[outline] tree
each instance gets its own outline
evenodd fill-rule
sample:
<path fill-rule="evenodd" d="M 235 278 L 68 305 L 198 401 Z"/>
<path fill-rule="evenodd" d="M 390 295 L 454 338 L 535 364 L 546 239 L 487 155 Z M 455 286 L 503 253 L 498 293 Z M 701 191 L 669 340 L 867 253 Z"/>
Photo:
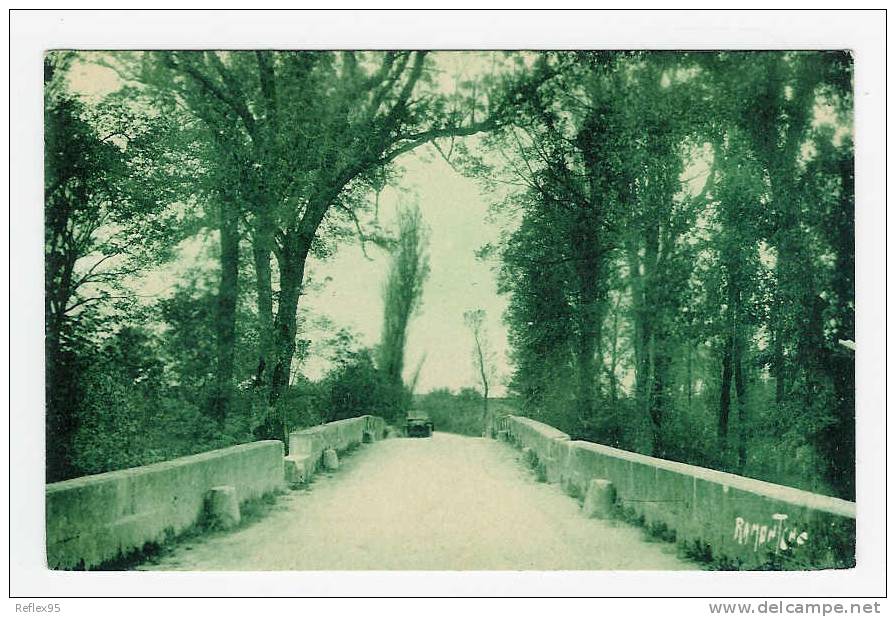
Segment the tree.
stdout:
<path fill-rule="evenodd" d="M 528 193 L 520 198 L 527 208 L 520 224 L 501 251 L 501 268 L 499 274 L 499 291 L 510 295 L 505 317 L 514 368 L 509 387 L 521 400 L 523 411 L 572 432 L 579 429 L 570 425 L 570 414 L 576 389 L 575 372 L 573 308 L 569 299 L 572 276 L 569 265 L 566 228 L 556 210 L 536 195 Z"/>
<path fill-rule="evenodd" d="M 849 175 L 820 163 L 836 138 L 830 128 L 818 130 L 819 108 L 833 109 L 835 125 L 851 128 L 851 61 L 847 54 L 830 52 L 792 52 L 788 53 L 721 54 L 710 65 L 713 79 L 734 96 L 723 98 L 724 117 L 746 136 L 746 152 L 762 169 L 760 179 L 765 210 L 758 233 L 775 265 L 770 287 L 770 311 L 766 324 L 772 343 L 766 359 L 775 383 L 775 402 L 784 414 L 806 419 L 799 423 L 821 456 L 829 484 L 846 497 L 853 495 L 853 473 L 843 471 L 854 466 L 854 411 L 849 395 L 841 396 L 832 391 L 846 392 L 840 370 L 831 371 L 824 358 L 840 358 L 841 351 L 825 326 L 828 298 L 848 298 L 851 294 L 843 286 L 835 293 L 828 283 L 826 261 L 832 255 L 846 273 L 853 272 L 849 241 L 830 244 L 816 210 L 823 202 L 813 188 L 823 183 L 832 196 L 845 197 L 839 186 L 850 186 Z M 836 217 L 840 230 L 852 229 L 851 196 L 838 202 Z M 838 411 L 836 447 L 830 440 L 832 419 L 828 408 L 833 405 Z M 849 151 L 842 169 L 852 169 L 851 146 Z"/>
<path fill-rule="evenodd" d="M 114 102 L 91 110 L 66 89 L 66 74 L 73 56 L 56 51 L 45 56 L 45 285 L 48 478 L 57 479 L 71 474 L 70 446 L 77 422 L 72 406 L 77 400 L 76 338 L 91 333 L 77 330 L 88 322 L 88 317 L 101 309 L 108 310 L 114 301 L 128 302 L 132 295 L 122 288 L 123 280 L 166 258 L 181 229 L 174 214 L 166 208 L 178 182 L 178 174 L 169 174 L 164 184 L 148 162 L 165 165 L 173 132 L 166 120 L 141 116 Z"/>
<path fill-rule="evenodd" d="M 729 130 L 726 137 L 727 148 L 719 145 L 715 155 L 720 177 L 716 184 L 713 197 L 717 202 L 718 228 L 714 242 L 717 253 L 720 276 L 717 301 L 719 315 L 721 364 L 718 435 L 721 463 L 726 465 L 732 385 L 736 397 L 738 414 L 737 463 L 734 468 L 742 472 L 747 462 L 748 407 L 749 349 L 755 336 L 758 320 L 757 306 L 761 300 L 763 272 L 760 257 L 760 249 L 757 222 L 761 220 L 762 188 L 762 170 L 748 157 L 736 131 Z"/>
<path fill-rule="evenodd" d="M 398 214 L 398 238 L 393 253 L 389 272 L 383 288 L 384 317 L 380 344 L 378 348 L 379 367 L 394 395 L 395 405 L 389 419 L 396 420 L 407 411 L 404 393 L 405 387 L 403 380 L 404 356 L 410 319 L 420 306 L 424 284 L 429 272 L 429 259 L 427 250 L 428 232 L 418 206 L 400 208 Z"/>
<path fill-rule="evenodd" d="M 326 375 L 322 384 L 326 396 L 325 417 L 326 421 L 331 421 L 368 414 L 384 417 L 391 417 L 394 412 L 394 392 L 381 370 L 376 367 L 372 350 L 363 348 L 349 354 Z"/>
<path fill-rule="evenodd" d="M 473 134 L 499 125 L 504 112 L 500 101 L 491 101 L 483 89 L 460 90 L 445 96 L 435 85 L 432 63 L 425 52 L 207 52 L 147 52 L 139 79 L 167 91 L 198 116 L 214 108 L 216 132 L 230 133 L 240 163 L 239 170 L 252 239 L 258 292 L 259 338 L 259 376 L 269 374 L 269 401 L 274 403 L 287 384 L 295 351 L 296 313 L 309 254 L 326 255 L 344 223 L 353 226 L 364 239 L 360 215 L 365 207 L 364 190 L 379 184 L 395 158 L 435 139 Z M 272 256 L 277 265 L 276 315 L 271 264 Z"/>
<path fill-rule="evenodd" d="M 608 265 L 614 245 L 613 235 L 618 206 L 618 174 L 610 173 L 616 157 L 613 127 L 619 120 L 618 108 L 608 93 L 617 77 L 612 56 L 598 53 L 544 55 L 535 66 L 530 82 L 517 87 L 519 110 L 512 126 L 496 137 L 500 144 L 514 153 L 516 160 L 508 161 L 504 174 L 526 187 L 524 193 L 513 195 L 505 207 L 523 209 L 523 224 L 511 237 L 503 257 L 515 265 L 504 270 L 503 289 L 519 292 L 514 301 L 523 312 L 536 319 L 544 309 L 551 320 L 568 311 L 570 320 L 567 327 L 551 326 L 561 337 L 550 337 L 563 345 L 557 348 L 559 353 L 568 345 L 574 359 L 577 427 L 595 426 L 601 359 L 601 327 L 606 310 Z M 533 294 L 526 279 L 538 280 L 542 292 Z M 555 287 L 544 296 L 544 283 L 553 277 Z M 520 329 L 532 331 L 530 318 L 520 323 Z M 527 302 L 543 305 L 541 309 L 523 310 Z M 517 265 L 528 274 L 523 279 L 514 274 Z M 517 383 L 530 381 L 521 375 Z"/>
<path fill-rule="evenodd" d="M 543 305 L 518 322 L 527 339 L 535 340 L 539 331 L 562 333 L 557 320 L 568 322 L 568 333 L 559 338 L 567 340 L 574 357 L 576 402 L 572 431 L 607 439 L 598 427 L 607 425 L 595 403 L 605 395 L 601 376 L 609 374 L 609 390 L 616 396 L 620 295 L 610 311 L 611 282 L 625 282 L 632 314 L 636 392 L 640 407 L 653 421 L 654 452 L 663 453 L 663 414 L 669 403 L 674 322 L 680 296 L 674 293 L 674 286 L 654 283 L 667 272 L 685 280 L 688 274 L 678 238 L 691 222 L 694 200 L 680 198 L 681 146 L 690 133 L 680 110 L 688 108 L 687 85 L 668 78 L 690 61 L 660 54 L 602 53 L 558 54 L 537 87 L 530 91 L 505 139 L 515 146 L 517 161 L 509 162 L 510 174 L 522 181 L 525 191 L 512 197 L 512 206 L 524 209 L 523 222 L 505 249 L 505 289 L 516 294 L 511 305 Z M 612 311 L 614 319 L 609 373 L 605 366 L 604 323 Z M 552 289 L 532 293 L 523 282 L 553 277 Z M 534 349 L 533 366 L 559 363 L 546 361 L 545 350 Z M 515 327 L 515 308 L 510 310 L 512 332 Z M 526 272 L 525 280 L 509 272 Z M 628 272 L 622 277 L 614 272 L 620 268 Z"/>
<path fill-rule="evenodd" d="M 46 433 L 47 455 L 47 480 L 69 477 L 71 470 L 71 441 L 75 432 L 77 419 L 71 409 L 70 401 L 75 400 L 77 364 L 71 344 L 74 336 L 71 313 L 91 302 L 90 297 L 82 299 L 77 295 L 86 285 L 91 271 L 79 275 L 76 270 L 77 263 L 93 251 L 97 230 L 101 224 L 101 211 L 114 192 L 106 173 L 120 165 L 119 151 L 113 144 L 102 141 L 81 118 L 81 105 L 58 86 L 59 59 L 48 56 L 45 60 L 45 147 L 47 155 L 45 162 L 45 330 L 47 412 Z"/>
<path fill-rule="evenodd" d="M 490 383 L 494 374 L 494 360 L 489 346 L 486 328 L 486 312 L 482 309 L 464 311 L 464 322 L 470 330 L 473 337 L 473 357 L 475 370 L 477 371 L 482 389 L 482 401 L 483 405 L 482 418 L 484 423 L 488 415 L 488 400 Z"/>
<path fill-rule="evenodd" d="M 488 186 L 504 182 L 508 196 L 493 207 L 513 222 L 500 247 L 500 291 L 510 296 L 506 319 L 514 371 L 509 388 L 521 396 L 524 412 L 557 424 L 568 432 L 679 460 L 694 460 L 761 476 L 794 474 L 804 487 L 852 495 L 852 359 L 836 339 L 852 340 L 852 229 L 851 63 L 844 54 L 813 52 L 758 53 L 566 52 L 540 55 L 531 68 L 542 77 L 516 91 L 518 111 L 513 123 L 484 140 L 498 155 L 481 157 L 466 167 Z"/>
<path fill-rule="evenodd" d="M 620 189 L 620 199 L 627 206 L 616 225 L 625 230 L 620 243 L 624 248 L 625 280 L 631 298 L 636 401 L 652 423 L 652 453 L 663 458 L 670 455 L 666 424 L 672 409 L 673 378 L 672 363 L 678 335 L 678 316 L 684 300 L 681 291 L 690 275 L 690 260 L 682 236 L 694 222 L 694 210 L 701 205 L 712 179 L 712 168 L 702 194 L 693 196 L 683 189 L 681 177 L 695 128 L 694 121 L 686 115 L 693 102 L 687 71 L 692 63 L 689 57 L 657 53 L 633 56 L 628 62 L 633 67 L 625 72 L 635 89 L 624 108 L 625 118 L 620 124 L 630 136 L 620 162 L 626 178 Z"/>
<path fill-rule="evenodd" d="M 807 166 L 808 199 L 818 207 L 820 235 L 826 247 L 822 278 L 826 282 L 823 299 L 817 305 L 816 319 L 820 317 L 824 327 L 819 366 L 829 377 L 831 384 L 830 412 L 827 420 L 813 435 L 813 440 L 823 456 L 826 480 L 847 498 L 855 498 L 855 354 L 840 341 L 855 341 L 855 291 L 854 164 L 852 140 L 847 135 L 838 142 L 828 128 L 820 130 L 815 140 L 818 145 L 817 157 Z"/>

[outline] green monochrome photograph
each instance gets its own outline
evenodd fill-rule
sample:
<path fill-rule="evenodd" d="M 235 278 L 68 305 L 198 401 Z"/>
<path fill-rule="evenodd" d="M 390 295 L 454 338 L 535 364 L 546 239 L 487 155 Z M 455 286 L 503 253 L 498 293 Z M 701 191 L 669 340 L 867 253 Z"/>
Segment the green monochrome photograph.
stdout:
<path fill-rule="evenodd" d="M 45 349 L 45 557 L 49 570 L 336 571 L 842 570 L 856 567 L 856 476 L 854 56 L 849 50 L 578 49 L 572 50 L 209 49 L 48 50 L 43 54 Z"/>

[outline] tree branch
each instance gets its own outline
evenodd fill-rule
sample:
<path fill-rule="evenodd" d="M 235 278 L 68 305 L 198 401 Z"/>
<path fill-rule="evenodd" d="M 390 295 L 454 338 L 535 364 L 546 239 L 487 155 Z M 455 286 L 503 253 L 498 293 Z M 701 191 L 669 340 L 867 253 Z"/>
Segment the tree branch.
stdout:
<path fill-rule="evenodd" d="M 406 142 L 384 153 L 378 163 L 383 164 L 390 162 L 401 155 L 435 139 L 445 137 L 459 137 L 468 136 L 494 129 L 498 125 L 492 118 L 488 120 L 462 127 L 443 127 L 405 136 L 395 140 Z"/>
<path fill-rule="evenodd" d="M 265 99 L 267 114 L 267 118 L 270 124 L 272 131 L 276 131 L 278 127 L 278 115 L 276 85 L 274 69 L 270 54 L 271 52 L 259 50 L 255 51 L 259 69 L 259 79 L 262 93 Z"/>
<path fill-rule="evenodd" d="M 245 103 L 221 88 L 189 62 L 176 61 L 172 54 L 166 54 L 162 56 L 166 64 L 171 68 L 182 72 L 193 79 L 203 89 L 229 107 L 241 118 L 247 130 L 251 136 L 255 136 L 255 120 Z M 223 76 L 227 74 L 226 69 L 217 54 L 213 52 L 209 52 L 208 56 L 216 66 L 219 73 Z"/>
<path fill-rule="evenodd" d="M 366 251 L 366 242 L 375 240 L 372 237 L 364 233 L 356 213 L 350 208 L 341 203 L 337 203 L 336 206 L 341 210 L 347 213 L 353 222 L 357 232 L 358 236 L 361 241 L 360 247 L 363 255 L 367 260 L 372 261 L 373 260 Z"/>

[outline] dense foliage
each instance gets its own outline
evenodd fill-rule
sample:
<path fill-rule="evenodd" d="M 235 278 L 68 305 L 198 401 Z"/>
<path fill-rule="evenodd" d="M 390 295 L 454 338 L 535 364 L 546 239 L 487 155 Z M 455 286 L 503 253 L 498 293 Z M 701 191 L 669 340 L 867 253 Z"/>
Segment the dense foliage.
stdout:
<path fill-rule="evenodd" d="M 423 395 L 416 396 L 413 405 L 415 412 L 427 416 L 433 423 L 435 431 L 440 431 L 476 437 L 482 436 L 484 430 L 483 413 L 483 395 L 474 388 L 464 388 L 455 393 L 446 388 L 440 388 Z M 513 406 L 503 405 L 498 401 L 491 400 L 492 412 L 499 410 L 513 414 Z"/>
<path fill-rule="evenodd" d="M 511 384 L 525 411 L 582 438 L 854 498 L 854 373 L 850 341 L 854 340 L 852 102 L 850 57 L 837 52 L 747 53 L 585 52 L 548 54 L 538 57 L 534 72 L 542 73 L 525 93 L 513 124 L 491 135 L 487 145 L 511 153 L 496 165 L 486 157 L 470 157 L 470 173 L 516 186 L 495 210 L 516 213 L 518 221 L 499 248 L 501 290 L 509 295 L 508 324 L 515 368 Z"/>
<path fill-rule="evenodd" d="M 496 80 L 489 78 L 447 90 L 439 84 L 433 61 L 426 52 L 158 52 L 101 54 L 49 53 L 46 60 L 46 134 L 48 479 L 56 479 L 157 459 L 149 445 L 143 450 L 128 437 L 150 426 L 170 445 L 160 457 L 206 448 L 208 434 L 223 442 L 270 437 L 284 439 L 291 426 L 379 409 L 370 396 L 387 397 L 392 408 L 408 393 L 396 379 L 405 334 L 399 330 L 378 352 L 391 345 L 393 366 L 381 368 L 374 362 L 377 352 L 356 349 L 318 384 L 308 384 L 297 372 L 313 342 L 300 337 L 299 317 L 309 255 L 323 260 L 352 235 L 390 247 L 378 228 L 375 195 L 396 178 L 395 158 L 435 139 L 473 134 L 498 125 L 504 112 Z M 211 239 L 217 250 L 176 285 L 175 293 L 150 306 L 136 301 L 135 289 L 146 272 L 165 278 L 165 261 L 190 253 L 189 239 Z M 68 87 L 71 64 L 95 62 L 116 73 L 122 87 L 99 102 L 83 100 Z M 154 370 L 139 377 L 106 364 L 109 340 L 126 331 L 138 333 Z M 404 306 L 404 327 L 417 303 L 425 267 L 410 284 L 415 298 Z M 167 425 L 192 426 L 182 436 Z M 138 378 L 149 384 L 145 393 L 136 383 Z M 389 387 L 371 387 L 391 379 Z"/>

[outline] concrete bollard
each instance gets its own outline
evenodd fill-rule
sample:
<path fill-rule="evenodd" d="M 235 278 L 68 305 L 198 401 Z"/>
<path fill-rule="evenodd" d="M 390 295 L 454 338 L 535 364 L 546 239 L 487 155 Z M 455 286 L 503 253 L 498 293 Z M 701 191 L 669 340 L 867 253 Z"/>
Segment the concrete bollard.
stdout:
<path fill-rule="evenodd" d="M 589 482 L 582 509 L 586 517 L 593 518 L 605 519 L 612 517 L 615 501 L 615 488 L 610 481 L 602 479 L 593 479 Z"/>
<path fill-rule="evenodd" d="M 206 494 L 206 509 L 210 526 L 220 529 L 229 529 L 239 524 L 241 519 L 239 504 L 235 487 L 228 485 L 212 487 Z"/>
<path fill-rule="evenodd" d="M 333 471 L 337 470 L 339 466 L 339 462 L 338 457 L 336 450 L 332 448 L 329 448 L 324 451 L 323 456 L 323 464 L 324 468 L 328 471 Z"/>
<path fill-rule="evenodd" d="M 310 456 L 292 455 L 284 458 L 284 475 L 286 483 L 290 485 L 303 484 L 309 481 L 312 470 L 310 467 Z"/>

